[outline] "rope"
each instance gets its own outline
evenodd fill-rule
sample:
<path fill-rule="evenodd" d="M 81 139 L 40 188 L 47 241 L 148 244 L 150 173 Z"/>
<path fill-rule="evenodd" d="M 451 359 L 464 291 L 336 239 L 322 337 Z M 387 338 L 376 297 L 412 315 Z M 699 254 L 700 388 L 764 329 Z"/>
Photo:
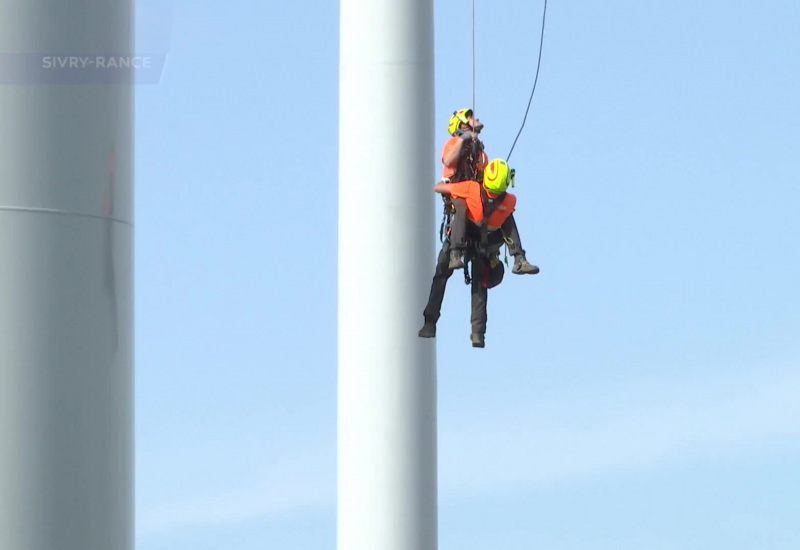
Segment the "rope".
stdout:
<path fill-rule="evenodd" d="M 473 116 L 475 116 L 476 110 L 476 74 L 475 63 L 476 65 L 475 56 L 475 0 L 472 0 L 472 69 L 472 104 Z"/>
<path fill-rule="evenodd" d="M 538 59 L 535 78 L 533 86 L 521 127 L 513 143 L 506 160 L 508 162 L 524 126 L 526 121 L 538 80 L 540 67 L 541 63 L 543 42 L 545 27 L 547 4 L 547 0 L 544 0 L 544 7 L 542 20 L 540 41 Z"/>

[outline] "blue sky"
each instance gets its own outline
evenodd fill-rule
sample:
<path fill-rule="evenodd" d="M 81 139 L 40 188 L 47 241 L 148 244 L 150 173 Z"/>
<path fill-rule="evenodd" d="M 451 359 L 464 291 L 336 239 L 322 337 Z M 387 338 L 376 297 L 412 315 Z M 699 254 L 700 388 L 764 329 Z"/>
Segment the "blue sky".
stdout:
<path fill-rule="evenodd" d="M 518 221 L 528 257 L 543 270 L 534 277 L 510 276 L 490 296 L 486 350 L 469 346 L 469 293 L 457 276 L 450 286 L 438 335 L 440 549 L 745 550 L 786 550 L 800 548 L 800 217 L 800 33 L 800 4 L 793 2 L 550 2 L 540 78 L 527 124 L 510 160 L 517 171 Z M 336 286 L 338 7 L 334 2 L 295 4 L 236 0 L 226 3 L 140 0 L 139 50 L 164 51 L 168 59 L 159 83 L 137 87 L 136 236 L 137 550 L 335 549 Z M 505 157 L 522 120 L 535 72 L 542 3 L 514 0 L 491 4 L 477 0 L 477 102 L 489 155 Z M 436 0 L 436 144 L 444 142 L 448 113 L 471 102 L 470 3 Z M 386 139 L 393 139 L 405 120 L 385 120 Z"/>

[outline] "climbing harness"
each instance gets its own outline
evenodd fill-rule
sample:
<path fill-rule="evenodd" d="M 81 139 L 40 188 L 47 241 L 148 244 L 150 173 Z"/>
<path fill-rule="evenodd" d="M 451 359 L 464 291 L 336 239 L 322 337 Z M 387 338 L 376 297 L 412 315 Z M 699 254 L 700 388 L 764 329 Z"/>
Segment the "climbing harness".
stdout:
<path fill-rule="evenodd" d="M 488 218 L 503 201 L 508 193 L 504 191 L 495 198 L 488 197 L 488 194 L 483 186 L 480 187 L 482 205 L 483 207 L 483 216 L 480 228 L 480 246 L 479 250 L 481 254 L 485 254 L 488 249 Z"/>
<path fill-rule="evenodd" d="M 484 151 L 483 143 L 479 140 L 472 140 L 470 149 L 467 155 L 458 161 L 456 171 L 451 178 L 442 178 L 441 183 L 455 183 L 470 180 L 478 180 L 477 160 Z M 439 232 L 440 243 L 444 243 L 444 237 L 450 235 L 450 227 L 452 216 L 455 210 L 452 202 L 449 197 L 443 196 L 443 216 Z"/>

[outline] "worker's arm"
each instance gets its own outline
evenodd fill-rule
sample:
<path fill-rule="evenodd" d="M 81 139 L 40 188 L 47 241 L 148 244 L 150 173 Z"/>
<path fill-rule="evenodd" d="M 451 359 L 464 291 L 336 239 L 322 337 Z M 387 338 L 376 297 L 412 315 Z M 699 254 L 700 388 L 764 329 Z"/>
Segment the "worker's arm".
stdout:
<path fill-rule="evenodd" d="M 466 131 L 458 137 L 461 138 L 456 141 L 452 147 L 445 151 L 445 153 L 442 158 L 442 161 L 445 166 L 454 167 L 463 155 L 466 150 L 464 146 L 470 140 L 476 137 L 475 132 L 470 131 Z"/>
<path fill-rule="evenodd" d="M 439 182 L 434 185 L 434 192 L 444 194 L 450 194 L 454 184 L 444 183 Z"/>
<path fill-rule="evenodd" d="M 443 155 L 442 160 L 443 164 L 448 167 L 454 167 L 457 163 L 460 157 L 463 148 L 464 140 L 458 140 L 455 145 L 448 149 L 447 152 Z"/>

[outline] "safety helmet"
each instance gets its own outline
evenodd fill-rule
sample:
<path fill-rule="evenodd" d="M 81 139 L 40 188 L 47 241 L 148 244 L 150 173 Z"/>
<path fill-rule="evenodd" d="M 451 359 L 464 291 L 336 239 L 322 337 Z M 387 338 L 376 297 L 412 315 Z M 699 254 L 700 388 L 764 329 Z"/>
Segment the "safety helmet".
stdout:
<path fill-rule="evenodd" d="M 507 164 L 504 160 L 498 158 L 490 161 L 484 170 L 483 180 L 483 184 L 487 191 L 498 195 L 506 191 L 509 185 L 509 168 Z"/>
<path fill-rule="evenodd" d="M 473 111 L 469 108 L 465 108 L 454 112 L 449 121 L 448 126 L 448 134 L 453 135 L 459 128 L 461 123 L 469 124 L 468 117 L 472 115 Z"/>

